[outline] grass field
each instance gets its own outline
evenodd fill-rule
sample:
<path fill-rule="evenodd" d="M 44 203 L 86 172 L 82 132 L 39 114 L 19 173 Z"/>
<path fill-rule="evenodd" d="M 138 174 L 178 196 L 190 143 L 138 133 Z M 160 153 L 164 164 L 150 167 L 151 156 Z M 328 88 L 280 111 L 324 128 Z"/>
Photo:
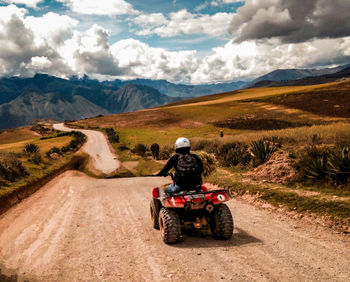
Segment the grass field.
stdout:
<path fill-rule="evenodd" d="M 72 138 L 68 136 L 63 136 L 65 137 L 59 137 L 52 139 L 50 139 L 40 140 L 40 137 L 29 139 L 22 141 L 10 143 L 0 144 L 0 152 L 7 153 L 5 152 L 21 153 L 23 150 L 25 145 L 29 143 L 31 143 L 36 144 L 39 148 L 40 152 L 44 153 L 48 151 L 54 146 L 59 147 L 59 148 L 68 144 L 72 139 Z"/>
<path fill-rule="evenodd" d="M 28 140 L 29 140 L 39 136 L 36 132 L 32 131 L 27 127 L 23 127 L 23 128 L 10 129 L 4 130 L 0 130 L 0 145 L 5 144 L 17 142 Z"/>
<path fill-rule="evenodd" d="M 308 135 L 317 134 L 323 134 L 322 128 L 329 132 L 329 124 L 337 123 L 336 130 L 343 133 L 343 124 L 347 123 L 350 116 L 335 117 L 308 111 L 307 104 L 303 104 L 303 109 L 288 106 L 270 99 L 281 99 L 281 97 L 292 97 L 308 93 L 312 96 L 320 91 L 327 92 L 327 89 L 342 89 L 345 96 L 350 91 L 348 85 L 343 83 L 333 83 L 325 85 L 288 87 L 248 89 L 201 97 L 157 108 L 130 113 L 98 117 L 79 121 L 72 124 L 85 128 L 106 127 L 113 127 L 119 134 L 123 143 L 132 148 L 138 143 L 149 145 L 156 142 L 162 145 L 171 145 L 178 136 L 186 136 L 192 139 L 219 139 L 220 130 L 224 131 L 224 140 L 250 139 L 265 135 L 282 135 L 297 139 L 305 140 L 304 135 L 299 133 L 306 131 Z M 272 120 L 279 124 L 307 125 L 306 127 L 286 128 L 279 130 L 255 130 L 259 125 L 259 121 Z M 221 126 L 215 126 L 215 124 L 228 124 L 235 119 L 240 121 L 239 126 Z M 315 103 L 309 105 L 310 108 L 314 107 Z M 334 136 L 337 132 L 329 133 Z M 254 129 L 248 128 L 254 125 Z"/>
<path fill-rule="evenodd" d="M 1 137 L 0 150 L 0 197 L 5 196 L 11 193 L 15 190 L 28 184 L 43 178 L 70 162 L 74 154 L 71 150 L 54 158 L 50 157 L 45 153 L 54 147 L 61 148 L 68 145 L 73 139 L 73 137 L 69 136 L 56 137 L 56 135 L 49 136 L 50 138 L 41 140 L 41 136 L 27 128 L 20 128 L 3 131 L 0 135 Z M 34 144 L 38 146 L 38 157 L 36 161 L 32 161 L 35 154 L 28 154 L 24 152 L 25 145 L 30 143 Z"/>
<path fill-rule="evenodd" d="M 73 123 L 73 125 L 86 128 L 91 127 L 112 127 L 118 132 L 121 142 L 131 149 L 139 142 L 148 146 L 155 142 L 161 145 L 173 146 L 176 139 L 181 136 L 187 137 L 194 142 L 198 142 L 202 140 L 215 141 L 221 144 L 232 142 L 241 142 L 248 145 L 253 141 L 263 138 L 275 139 L 282 141 L 282 149 L 295 156 L 306 147 L 317 146 L 321 148 L 329 148 L 339 143 L 350 144 L 350 81 L 344 81 L 322 85 L 247 89 L 196 98 L 156 108 L 130 113 L 81 120 Z M 293 211 L 317 213 L 344 221 L 350 219 L 350 185 L 339 188 L 332 184 L 309 181 L 300 181 L 287 184 L 273 183 L 255 184 L 240 170 L 224 167 L 219 167 L 207 180 L 228 188 L 238 194 L 249 193 L 275 206 L 281 205 L 288 209 Z M 138 172 L 151 172 L 161 167 L 125 151 L 119 151 L 121 157 L 125 162 L 131 158 L 140 162 Z M 221 129 L 224 133 L 224 138 L 218 137 Z M 118 153 L 118 143 L 115 147 Z"/>

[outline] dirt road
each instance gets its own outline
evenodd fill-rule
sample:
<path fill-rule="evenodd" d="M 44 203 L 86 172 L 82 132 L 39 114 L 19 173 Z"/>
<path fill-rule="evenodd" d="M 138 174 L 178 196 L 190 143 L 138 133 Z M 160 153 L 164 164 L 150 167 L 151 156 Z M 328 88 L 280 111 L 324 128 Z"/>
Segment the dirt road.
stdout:
<path fill-rule="evenodd" d="M 105 137 L 102 132 L 90 130 L 83 130 L 71 129 L 67 127 L 62 123 L 58 124 L 54 124 L 54 128 L 58 130 L 66 131 L 70 131 L 74 130 L 79 131 L 83 133 L 87 136 L 88 140 L 83 146 L 82 150 L 87 153 L 92 157 L 93 162 L 93 166 L 99 171 L 107 175 L 111 173 L 120 167 L 120 163 L 117 159 L 115 154 L 111 150 L 107 142 Z"/>
<path fill-rule="evenodd" d="M 0 216 L 0 281 L 166 281 L 326 281 L 349 281 L 350 273 L 350 245 L 349 238 L 334 234 L 317 226 L 309 225 L 253 207 L 237 200 L 233 200 L 228 203 L 235 219 L 235 229 L 233 238 L 228 241 L 215 241 L 208 233 L 186 234 L 180 243 L 170 246 L 163 243 L 158 231 L 152 228 L 149 212 L 149 205 L 152 188 L 170 181 L 169 179 L 157 178 L 94 179 L 75 171 L 68 171 L 56 178 L 30 197 Z M 87 151 L 96 153 L 106 139 L 95 139 L 87 132 L 88 138 Z M 103 167 L 107 164 L 103 158 Z"/>
<path fill-rule="evenodd" d="M 30 197 L 0 217 L 0 258 L 3 274 L 20 280 L 39 281 L 216 281 L 302 281 L 321 280 L 348 281 L 350 274 L 350 243 L 340 236 L 331 234 L 315 226 L 306 226 L 293 220 L 284 218 L 235 200 L 229 201 L 229 206 L 234 216 L 236 226 L 233 238 L 228 241 L 217 241 L 205 234 L 185 234 L 183 241 L 176 245 L 169 246 L 162 243 L 159 232 L 151 227 L 149 212 L 149 201 L 152 188 L 169 180 L 161 178 L 93 179 L 78 172 L 69 171 L 58 177 Z"/>

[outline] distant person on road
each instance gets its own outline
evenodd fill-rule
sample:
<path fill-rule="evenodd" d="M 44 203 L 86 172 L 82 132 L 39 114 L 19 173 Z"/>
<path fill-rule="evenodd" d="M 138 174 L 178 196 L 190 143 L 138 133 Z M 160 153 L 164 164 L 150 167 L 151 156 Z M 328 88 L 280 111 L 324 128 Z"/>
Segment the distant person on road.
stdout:
<path fill-rule="evenodd" d="M 223 138 L 224 134 L 222 130 L 220 130 L 220 137 Z"/>
<path fill-rule="evenodd" d="M 204 172 L 202 160 L 196 155 L 190 153 L 190 142 L 187 138 L 181 137 L 176 140 L 175 145 L 175 150 L 176 154 L 169 159 L 167 163 L 163 168 L 156 176 L 167 176 L 169 171 L 173 168 L 175 169 L 175 174 L 174 183 L 167 187 L 166 192 L 170 194 L 176 193 L 187 190 L 191 189 L 196 188 L 200 189 L 202 182 L 201 174 Z"/>

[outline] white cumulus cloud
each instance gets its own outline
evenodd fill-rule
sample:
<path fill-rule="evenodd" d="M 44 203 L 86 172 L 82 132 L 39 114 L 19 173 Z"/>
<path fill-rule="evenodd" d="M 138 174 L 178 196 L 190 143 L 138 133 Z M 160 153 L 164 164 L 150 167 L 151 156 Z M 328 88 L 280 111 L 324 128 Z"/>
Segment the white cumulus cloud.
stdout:
<path fill-rule="evenodd" d="M 151 47 L 147 44 L 134 39 L 125 39 L 117 42 L 111 46 L 111 50 L 113 57 L 119 61 L 119 66 L 129 70 L 129 75 L 135 77 L 139 77 L 155 79 L 165 79 L 177 82 L 191 82 L 191 73 L 194 72 L 198 65 L 198 59 L 196 56 L 196 51 L 187 51 L 171 52 L 164 49 Z"/>
<path fill-rule="evenodd" d="M 261 1 L 253 0 L 246 0 L 246 4 L 237 9 L 237 13 L 233 18 L 228 31 L 234 36 L 237 36 L 235 40 L 239 42 L 252 39 L 259 39 L 278 38 L 283 42 L 304 42 L 316 38 L 338 38 L 350 36 L 350 23 L 349 18 L 350 4 L 349 0 L 272 0 L 265 0 Z"/>
<path fill-rule="evenodd" d="M 30 16 L 26 17 L 25 21 L 25 26 L 34 31 L 36 42 L 38 45 L 47 43 L 51 46 L 59 45 L 63 43 L 71 34 L 73 29 L 78 23 L 78 21 L 73 19 L 68 16 L 64 15 L 63 16 L 52 12 L 50 12 L 40 17 L 36 17 Z"/>
<path fill-rule="evenodd" d="M 213 48 L 214 54 L 204 57 L 201 61 L 201 63 L 191 77 L 192 83 L 202 83 L 206 81 L 223 81 L 241 77 L 252 77 L 264 74 L 277 69 L 290 68 L 303 68 L 321 65 L 326 66 L 334 64 L 343 64 L 348 62 L 350 51 L 350 37 L 337 39 L 320 39 L 307 42 L 299 43 L 280 44 L 279 39 L 274 39 L 263 41 L 247 41 L 236 44 L 233 40 L 222 47 Z"/>
<path fill-rule="evenodd" d="M 61 15 L 51 12 L 39 17 L 29 16 L 27 10 L 14 5 L 0 6 L 0 76 L 8 76 L 17 75 L 28 76 L 38 72 L 42 72 L 62 77 L 67 77 L 74 74 L 81 76 L 85 74 L 102 79 L 107 78 L 137 78 L 164 79 L 178 83 L 193 83 L 198 84 L 233 80 L 243 77 L 251 77 L 264 74 L 273 70 L 283 68 L 302 68 L 322 65 L 325 66 L 348 63 L 350 56 L 350 37 L 315 39 L 299 43 L 281 43 L 279 38 L 252 40 L 237 42 L 233 39 L 225 45 L 213 48 L 209 54 L 203 55 L 194 50 L 180 51 L 170 51 L 164 48 L 156 48 L 144 42 L 130 38 L 111 43 L 110 32 L 104 28 L 95 24 L 85 31 L 76 30 L 78 21 L 66 15 Z M 171 19 L 174 23 L 178 20 L 181 32 L 186 33 L 203 32 L 203 27 L 191 26 L 181 26 L 181 19 L 199 20 L 196 17 L 184 10 L 173 14 Z M 136 17 L 139 25 L 146 24 L 147 28 L 154 29 L 159 27 L 168 28 L 170 20 L 160 14 L 151 14 L 147 22 L 143 17 Z M 286 21 L 292 16 L 286 11 L 266 8 L 261 13 L 263 19 L 265 13 L 278 14 L 273 20 L 277 22 Z M 175 29 L 167 33 L 177 34 L 176 27 L 170 27 Z"/>
<path fill-rule="evenodd" d="M 81 76 L 85 74 L 113 76 L 121 75 L 124 71 L 118 65 L 118 60 L 112 56 L 108 42 L 109 38 L 109 34 L 108 31 L 97 25 L 93 25 L 87 32 L 83 33 L 76 31 L 71 39 L 67 40 L 58 50 L 58 51 L 69 67 L 70 66 L 74 73 Z"/>
<path fill-rule="evenodd" d="M 0 7 L 0 71 L 0 75 L 28 75 L 33 74 L 38 71 L 46 71 L 50 70 L 50 74 L 59 75 L 70 72 L 69 68 L 66 66 L 57 51 L 57 39 L 61 37 L 62 33 L 68 35 L 70 30 L 75 24 L 75 20 L 70 20 L 65 16 L 55 15 L 57 20 L 51 32 L 44 32 L 43 27 L 35 24 L 32 18 L 25 16 L 27 11 L 12 5 Z M 35 20 L 44 22 L 53 15 L 45 15 L 41 18 Z M 61 29 L 61 23 L 63 26 Z"/>
<path fill-rule="evenodd" d="M 168 14 L 168 18 L 161 14 L 143 14 L 133 19 L 133 23 L 139 27 L 134 31 L 138 35 L 145 35 L 156 34 L 162 37 L 171 37 L 186 34 L 205 34 L 213 37 L 220 36 L 227 34 L 227 28 L 234 14 L 235 13 L 217 13 L 213 15 L 203 14 L 193 14 L 184 9 Z"/>
<path fill-rule="evenodd" d="M 45 0 L 4 0 L 5 3 L 14 4 L 21 4 L 26 6 L 27 7 L 32 8 L 36 8 L 38 4 L 44 1 Z"/>
<path fill-rule="evenodd" d="M 111 16 L 122 15 L 126 15 L 137 14 L 139 11 L 134 10 L 133 6 L 129 3 L 123 0 L 56 0 L 62 3 L 67 6 L 73 11 L 77 13 L 93 15 L 106 15 Z"/>

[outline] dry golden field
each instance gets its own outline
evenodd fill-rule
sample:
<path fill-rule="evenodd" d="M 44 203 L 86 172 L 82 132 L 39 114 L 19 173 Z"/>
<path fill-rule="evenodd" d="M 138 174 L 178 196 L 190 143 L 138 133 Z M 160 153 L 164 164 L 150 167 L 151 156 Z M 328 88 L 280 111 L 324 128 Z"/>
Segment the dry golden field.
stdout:
<path fill-rule="evenodd" d="M 133 169 L 134 174 L 139 175 L 141 170 L 145 173 L 155 173 L 163 163 L 151 161 L 151 156 L 139 157 L 129 150 L 141 143 L 149 147 L 154 142 L 171 149 L 176 138 L 183 136 L 190 138 L 196 147 L 215 152 L 215 146 L 222 146 L 239 142 L 248 148 L 252 142 L 261 139 L 277 141 L 282 144 L 281 150 L 288 159 L 278 161 L 292 166 L 281 167 L 273 164 L 257 172 L 249 166 L 226 167 L 219 159 L 216 171 L 206 178 L 210 182 L 230 189 L 236 195 L 249 194 L 274 206 L 283 207 L 287 210 L 320 215 L 345 228 L 343 222 L 349 222 L 350 214 L 350 190 L 348 184 L 338 186 L 334 182 L 314 179 L 299 178 L 288 183 L 278 181 L 278 170 L 294 169 L 297 175 L 301 165 L 300 157 L 305 163 L 305 150 L 311 149 L 323 154 L 335 152 L 334 146 L 350 146 L 350 83 L 345 81 L 321 85 L 247 89 L 196 98 L 156 108 L 129 113 L 91 118 L 70 123 L 71 125 L 84 128 L 102 128 L 113 127 L 119 135 L 123 150 L 119 150 L 120 144 L 113 145 L 123 161 L 139 162 L 138 168 Z M 261 175 L 264 169 L 276 177 L 264 179 Z M 221 129 L 224 133 L 224 138 L 218 137 Z M 200 146 L 204 140 L 206 145 Z"/>

